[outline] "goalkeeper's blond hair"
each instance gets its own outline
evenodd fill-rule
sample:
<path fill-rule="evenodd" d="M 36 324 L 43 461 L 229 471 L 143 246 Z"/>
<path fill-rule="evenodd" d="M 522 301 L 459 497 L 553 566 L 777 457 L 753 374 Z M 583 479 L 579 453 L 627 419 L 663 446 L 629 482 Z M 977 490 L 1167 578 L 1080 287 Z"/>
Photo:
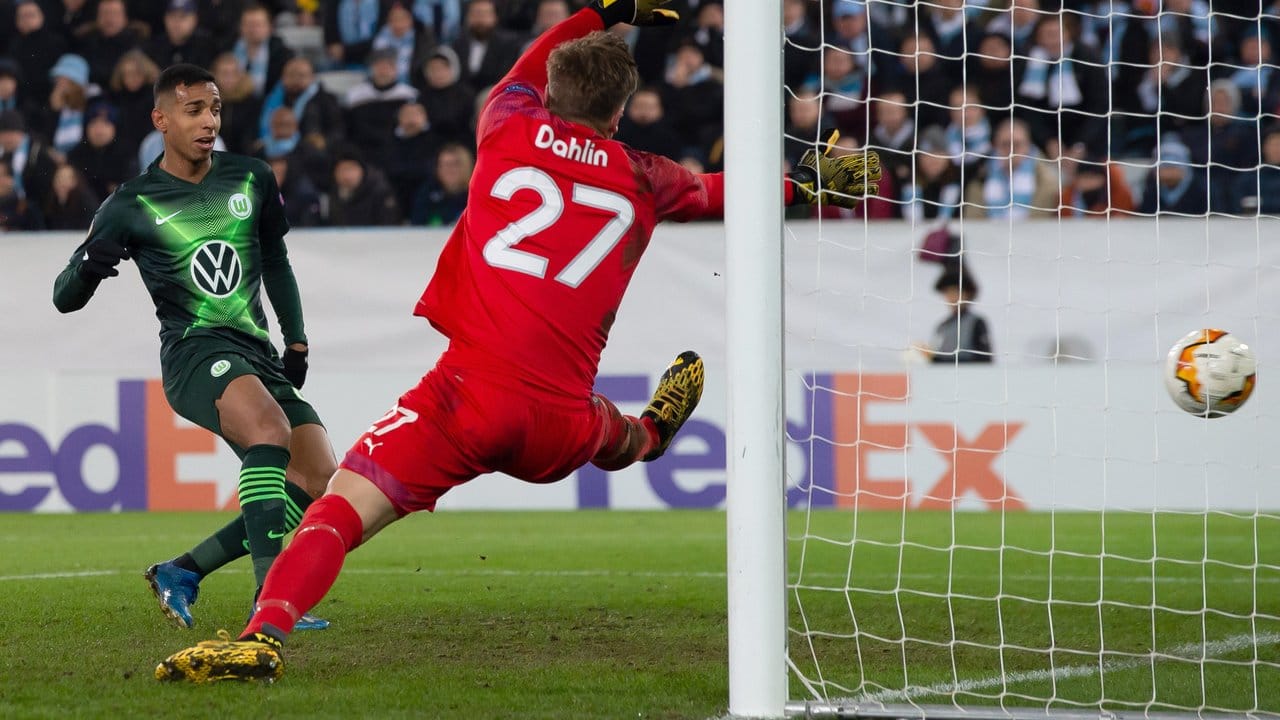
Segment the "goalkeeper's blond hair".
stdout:
<path fill-rule="evenodd" d="M 547 108 L 553 113 L 568 120 L 583 122 L 603 131 L 609 128 L 615 116 L 639 86 L 639 75 L 637 66 L 625 41 L 613 33 L 598 31 L 560 45 L 548 56 Z"/>

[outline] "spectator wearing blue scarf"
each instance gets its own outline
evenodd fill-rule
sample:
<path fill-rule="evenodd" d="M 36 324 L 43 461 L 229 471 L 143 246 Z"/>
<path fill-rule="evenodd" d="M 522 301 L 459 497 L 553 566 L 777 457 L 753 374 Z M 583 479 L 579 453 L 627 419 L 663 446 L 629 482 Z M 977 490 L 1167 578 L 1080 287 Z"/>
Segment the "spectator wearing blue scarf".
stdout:
<path fill-rule="evenodd" d="M 415 18 L 424 25 L 432 29 L 437 39 L 442 43 L 450 43 L 457 39 L 460 30 L 463 11 L 461 0 L 413 0 L 412 12 Z"/>
<path fill-rule="evenodd" d="M 896 42 L 893 29 L 897 26 L 871 22 L 866 2 L 862 0 L 835 0 L 832 9 L 832 29 L 827 32 L 835 37 L 826 41 L 855 53 L 855 63 L 882 84 L 878 87 L 883 88 L 899 85 L 901 78 L 894 75 L 898 65 L 895 58 Z"/>
<path fill-rule="evenodd" d="M 999 218 L 1024 219 L 1035 216 L 1056 216 L 1059 209 L 1060 194 L 1054 164 L 1045 160 L 1037 147 L 1032 143 L 1028 124 L 1016 117 L 1004 121 L 997 127 L 992 143 L 992 157 L 986 162 L 985 179 L 979 183 L 980 189 L 970 191 L 969 196 L 980 196 L 986 217 Z"/>
<path fill-rule="evenodd" d="M 271 15 L 265 7 L 254 4 L 245 7 L 241 14 L 239 36 L 231 51 L 252 82 L 255 96 L 262 97 L 278 83 L 284 64 L 295 54 L 274 34 Z"/>
<path fill-rule="evenodd" d="M 89 81 L 89 64 L 83 57 L 71 54 L 61 56 L 48 74 L 54 85 L 49 98 L 50 122 L 46 127 L 53 127 L 52 144 L 55 150 L 64 155 L 79 144 L 83 136 L 85 112 L 87 105 L 87 88 Z"/>
<path fill-rule="evenodd" d="M 820 89 L 823 93 L 824 110 L 832 115 L 838 126 L 847 133 L 857 129 L 860 133 L 866 124 L 865 96 L 869 80 L 867 66 L 858 64 L 858 58 L 853 53 L 838 47 L 830 46 L 825 49 L 821 73 L 809 76 L 805 84 L 811 88 Z M 706 63 L 707 73 L 712 72 L 711 64 Z"/>
<path fill-rule="evenodd" d="M 962 58 L 970 48 L 966 46 L 970 40 L 967 30 L 967 17 L 963 6 L 965 3 L 957 0 L 935 4 L 923 4 L 918 8 L 919 24 L 918 32 L 930 35 L 939 56 L 938 63 L 945 68 L 948 75 L 959 79 L 961 72 Z"/>
<path fill-rule="evenodd" d="M 1150 215 L 1161 214 L 1177 214 L 1202 217 L 1209 210 L 1208 195 L 1203 169 L 1191 166 L 1190 151 L 1177 137 L 1166 137 L 1158 149 L 1158 164 L 1150 172 L 1146 181 L 1139 212 Z"/>
<path fill-rule="evenodd" d="M 1035 43 L 1023 68 L 1022 77 L 1015 94 L 1016 102 L 1029 108 L 1026 116 L 1031 125 L 1032 137 L 1047 148 L 1051 157 L 1058 156 L 1058 145 L 1070 146 L 1081 142 L 1093 148 L 1104 142 L 1107 129 L 1109 91 L 1106 72 L 1096 52 L 1077 40 L 1080 32 L 1078 17 L 1050 15 L 1043 18 L 1037 26 L 1034 37 Z"/>
<path fill-rule="evenodd" d="M 32 198 L 34 207 L 39 207 L 50 192 L 52 180 L 57 164 L 50 150 L 44 143 L 27 132 L 25 120 L 16 110 L 0 111 L 0 161 L 5 162 L 12 171 L 15 191 L 20 198 Z"/>
<path fill-rule="evenodd" d="M 950 95 L 951 122 L 946 129 L 946 135 L 949 155 L 959 159 L 960 163 L 970 172 L 976 172 L 979 166 L 992 154 L 991 135 L 991 127 L 982 107 L 976 90 L 970 88 L 958 87 Z"/>
<path fill-rule="evenodd" d="M 395 58 L 397 77 L 400 82 L 410 82 L 415 69 L 421 67 L 435 46 L 435 37 L 431 30 L 415 19 L 408 7 L 397 1 L 390 6 L 387 12 L 385 21 L 373 37 L 371 45 L 373 51 L 393 52 Z"/>
<path fill-rule="evenodd" d="M 282 107 L 290 108 L 296 118 L 300 133 L 316 146 L 322 148 L 340 143 L 345 137 L 346 128 L 342 109 L 336 97 L 324 89 L 317 79 L 311 61 L 303 57 L 295 57 L 288 61 L 283 70 L 280 81 L 265 97 L 259 119 L 258 137 L 265 142 L 271 137 L 270 125 L 273 112 Z"/>
<path fill-rule="evenodd" d="M 323 3 L 323 37 L 328 58 L 335 67 L 352 69 L 362 67 L 370 50 L 373 38 L 378 29 L 381 6 L 380 0 L 340 0 Z"/>
<path fill-rule="evenodd" d="M 255 155 L 269 162 L 280 159 L 286 159 L 296 175 L 304 176 L 319 189 L 327 189 L 330 181 L 331 159 L 330 154 L 315 143 L 317 136 L 306 136 L 300 131 L 299 120 L 290 107 L 283 104 L 271 114 L 268 134 L 261 139 L 253 151 Z"/>

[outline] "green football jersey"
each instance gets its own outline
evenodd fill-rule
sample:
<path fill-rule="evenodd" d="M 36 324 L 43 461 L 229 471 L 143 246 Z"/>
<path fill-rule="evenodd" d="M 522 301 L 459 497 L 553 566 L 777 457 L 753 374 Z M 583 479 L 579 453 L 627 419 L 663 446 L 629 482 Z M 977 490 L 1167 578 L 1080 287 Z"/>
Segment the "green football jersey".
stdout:
<path fill-rule="evenodd" d="M 101 205 L 82 244 L 59 280 L 58 292 L 92 294 L 94 289 L 76 276 L 75 269 L 87 256 L 85 248 L 97 238 L 110 238 L 128 249 L 152 298 L 161 327 L 162 358 L 184 337 L 215 336 L 248 350 L 274 356 L 260 296 L 264 277 L 287 343 L 305 342 L 300 305 L 283 238 L 289 229 L 277 183 L 269 166 L 258 159 L 215 151 L 209 173 L 197 184 L 184 181 L 159 168 L 159 158 L 140 175 L 124 183 Z"/>

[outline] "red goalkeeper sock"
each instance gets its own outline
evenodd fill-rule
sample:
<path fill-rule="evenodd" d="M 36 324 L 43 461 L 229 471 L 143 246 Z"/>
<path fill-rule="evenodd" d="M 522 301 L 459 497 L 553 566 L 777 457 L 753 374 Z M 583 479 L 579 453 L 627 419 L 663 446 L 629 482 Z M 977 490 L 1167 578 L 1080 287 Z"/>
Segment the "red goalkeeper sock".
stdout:
<path fill-rule="evenodd" d="M 240 637 L 246 637 L 262 631 L 265 624 L 285 634 L 290 633 L 298 619 L 320 601 L 336 581 L 347 553 L 358 545 L 363 533 L 363 524 L 357 512 L 344 497 L 327 494 L 308 508 L 293 540 L 272 564 L 258 599 L 257 609 Z"/>
<path fill-rule="evenodd" d="M 643 417 L 624 416 L 613 407 L 605 440 L 596 455 L 591 459 L 591 463 L 603 470 L 611 472 L 623 469 L 639 461 L 653 448 L 659 446 L 659 438 L 656 425 L 651 418 Z"/>
<path fill-rule="evenodd" d="M 644 442 L 637 449 L 637 459 L 642 458 L 651 450 L 659 446 L 661 439 L 655 421 L 649 417 L 641 417 L 637 421 L 643 432 Z"/>

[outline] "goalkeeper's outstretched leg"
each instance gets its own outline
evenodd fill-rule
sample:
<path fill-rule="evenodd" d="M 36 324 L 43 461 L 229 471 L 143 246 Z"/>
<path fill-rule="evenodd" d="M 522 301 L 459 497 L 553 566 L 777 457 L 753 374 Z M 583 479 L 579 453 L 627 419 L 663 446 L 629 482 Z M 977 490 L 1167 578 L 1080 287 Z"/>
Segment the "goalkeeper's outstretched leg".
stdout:
<path fill-rule="evenodd" d="M 624 416 L 609 400 L 597 394 L 592 400 L 600 405 L 605 416 L 605 437 L 600 447 L 590 462 L 604 471 L 618 471 L 639 461 L 652 461 L 663 455 L 677 433 L 690 416 L 700 400 L 703 388 L 704 372 L 702 359 L 694 351 L 684 351 L 665 370 L 647 407 L 640 417 Z"/>

